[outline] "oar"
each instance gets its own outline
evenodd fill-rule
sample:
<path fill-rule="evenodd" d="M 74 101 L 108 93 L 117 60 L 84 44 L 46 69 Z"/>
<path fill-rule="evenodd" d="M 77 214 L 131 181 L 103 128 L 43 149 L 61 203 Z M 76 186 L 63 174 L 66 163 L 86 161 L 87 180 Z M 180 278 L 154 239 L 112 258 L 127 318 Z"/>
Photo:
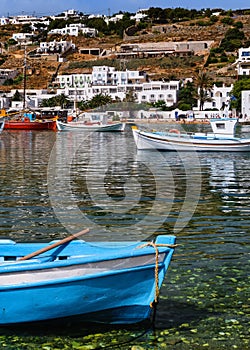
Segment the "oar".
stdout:
<path fill-rule="evenodd" d="M 67 243 L 80 236 L 84 234 L 89 232 L 89 229 L 86 229 L 67 237 L 53 244 L 40 249 L 34 252 L 20 258 L 17 260 L 20 261 L 27 260 L 33 257 L 41 254 L 50 250 L 63 244 Z"/>

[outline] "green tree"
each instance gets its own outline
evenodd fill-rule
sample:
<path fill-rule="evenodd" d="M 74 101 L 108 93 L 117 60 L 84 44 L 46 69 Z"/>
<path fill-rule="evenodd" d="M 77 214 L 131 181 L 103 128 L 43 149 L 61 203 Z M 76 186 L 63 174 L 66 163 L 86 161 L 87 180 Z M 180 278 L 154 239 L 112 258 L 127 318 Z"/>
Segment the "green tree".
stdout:
<path fill-rule="evenodd" d="M 12 101 L 22 101 L 22 96 L 18 90 L 16 90 L 12 98 Z"/>
<path fill-rule="evenodd" d="M 206 71 L 202 70 L 200 70 L 195 79 L 196 83 L 197 91 L 197 97 L 199 102 L 200 108 L 200 110 L 203 110 L 204 104 L 206 102 L 212 101 L 209 95 L 209 93 L 211 90 L 213 85 L 213 81 L 212 80 Z"/>
<path fill-rule="evenodd" d="M 243 27 L 243 23 L 241 21 L 237 21 L 233 23 L 233 26 L 239 29 L 242 29 Z"/>
<path fill-rule="evenodd" d="M 193 82 L 188 81 L 185 85 L 186 86 L 181 87 L 181 88 L 178 95 L 178 108 L 183 109 L 183 105 L 186 105 L 185 110 L 190 110 L 197 102 L 196 95 L 197 95 L 195 87 Z"/>
<path fill-rule="evenodd" d="M 92 100 L 84 101 L 86 100 L 78 102 L 78 106 L 80 110 L 93 109 L 109 104 L 111 104 L 113 101 L 110 95 L 98 94 L 91 99 Z"/>
<path fill-rule="evenodd" d="M 231 17 L 225 17 L 221 19 L 221 22 L 228 25 L 232 25 L 234 21 Z"/>
<path fill-rule="evenodd" d="M 32 29 L 30 24 L 28 23 L 26 23 L 22 25 L 21 32 L 24 33 L 32 33 Z"/>
<path fill-rule="evenodd" d="M 220 46 L 220 48 L 226 51 L 232 51 L 237 50 L 241 45 L 242 47 L 242 40 L 246 39 L 245 38 L 245 36 L 244 32 L 239 30 L 238 28 L 234 27 L 235 28 L 231 28 L 225 33 L 225 37 L 222 40 Z"/>
<path fill-rule="evenodd" d="M 59 95 L 57 95 L 52 97 L 48 99 L 44 99 L 41 103 L 41 107 L 52 107 L 59 106 L 62 108 L 66 108 L 70 107 L 71 103 L 69 99 L 63 94 Z"/>
<path fill-rule="evenodd" d="M 157 101 L 153 103 L 152 104 L 153 107 L 158 108 L 164 111 L 165 109 L 166 111 L 166 102 L 164 100 L 160 100 L 158 101 Z"/>
<path fill-rule="evenodd" d="M 105 22 L 103 18 L 91 18 L 86 21 L 86 25 L 91 28 L 95 28 L 99 32 L 106 34 L 108 34 L 108 26 L 106 22 Z"/>

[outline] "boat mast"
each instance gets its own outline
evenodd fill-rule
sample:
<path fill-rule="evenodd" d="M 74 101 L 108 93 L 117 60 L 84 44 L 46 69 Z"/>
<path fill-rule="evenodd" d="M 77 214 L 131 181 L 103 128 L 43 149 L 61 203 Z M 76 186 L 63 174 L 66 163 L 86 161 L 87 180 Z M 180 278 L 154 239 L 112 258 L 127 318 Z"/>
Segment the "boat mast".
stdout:
<path fill-rule="evenodd" d="M 25 110 L 26 106 L 26 47 L 25 45 L 24 58 L 23 74 L 23 110 Z"/>

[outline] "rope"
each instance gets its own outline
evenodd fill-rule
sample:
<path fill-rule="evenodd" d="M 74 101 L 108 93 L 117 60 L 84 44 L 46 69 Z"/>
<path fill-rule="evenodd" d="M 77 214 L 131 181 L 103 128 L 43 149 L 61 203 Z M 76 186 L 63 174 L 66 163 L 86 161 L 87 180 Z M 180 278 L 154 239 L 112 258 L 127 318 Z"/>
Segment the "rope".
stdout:
<path fill-rule="evenodd" d="M 177 244 L 157 244 L 153 242 L 147 242 L 147 243 L 140 246 L 137 248 L 143 248 L 148 246 L 152 246 L 155 250 L 155 294 L 154 301 L 150 303 L 150 307 L 153 308 L 155 308 L 158 303 L 160 291 L 159 286 L 159 254 L 158 247 L 163 247 L 174 248 L 178 246 Z"/>

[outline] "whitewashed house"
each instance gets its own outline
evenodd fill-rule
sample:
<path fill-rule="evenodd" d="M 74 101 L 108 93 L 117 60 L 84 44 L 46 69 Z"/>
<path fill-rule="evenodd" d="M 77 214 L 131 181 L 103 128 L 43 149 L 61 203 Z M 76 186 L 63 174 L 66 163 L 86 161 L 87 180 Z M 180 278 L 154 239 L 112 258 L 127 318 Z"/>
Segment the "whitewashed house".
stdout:
<path fill-rule="evenodd" d="M 70 50 L 75 50 L 75 44 L 72 43 L 72 41 L 59 41 L 53 40 L 55 41 L 45 42 L 40 42 L 40 46 L 37 50 L 37 53 L 50 54 L 52 54 L 57 53 L 62 54 Z"/>
<path fill-rule="evenodd" d="M 232 83 L 229 87 L 223 84 L 223 86 L 219 87 L 215 85 L 213 85 L 213 87 L 210 91 L 206 92 L 208 93 L 208 97 L 210 97 L 211 101 L 209 101 L 205 102 L 203 106 L 203 110 L 211 110 L 215 109 L 219 111 L 224 109 L 228 107 L 230 102 L 230 94 L 233 88 L 233 84 Z M 200 104 L 198 100 L 198 109 L 200 109 Z"/>
<path fill-rule="evenodd" d="M 137 22 L 139 22 L 147 17 L 148 17 L 146 13 L 144 13 L 148 10 L 140 10 L 136 12 L 135 15 L 131 16 L 130 19 L 133 20 L 133 19 Z"/>
<path fill-rule="evenodd" d="M 1 17 L 0 20 L 0 25 L 6 25 L 10 23 L 10 19 L 7 17 Z"/>
<path fill-rule="evenodd" d="M 117 71 L 114 67 L 102 66 L 94 66 L 91 74 L 58 75 L 55 82 L 58 87 L 57 93 L 67 95 L 73 100 L 91 100 L 95 95 L 100 94 L 109 95 L 114 100 L 119 99 L 123 101 L 128 93 L 132 93 L 136 102 L 156 102 L 160 100 L 165 101 L 167 106 L 172 106 L 177 100 L 179 85 L 179 81 L 172 81 L 168 82 L 156 81 L 148 82 L 146 73 L 143 71 L 132 71 L 128 70 L 124 71 Z"/>
<path fill-rule="evenodd" d="M 245 75 L 249 76 L 250 74 L 250 47 L 246 48 L 240 48 L 239 51 L 238 59 L 236 60 L 235 64 L 238 76 L 239 75 Z"/>
<path fill-rule="evenodd" d="M 241 92 L 241 97 L 242 101 L 241 112 L 243 120 L 250 120 L 250 90 L 245 90 Z"/>
<path fill-rule="evenodd" d="M 36 108 L 40 107 L 42 100 L 51 98 L 52 97 L 56 95 L 54 93 L 54 95 L 50 93 L 50 95 L 46 89 L 27 89 L 25 92 L 26 99 L 25 100 L 25 104 L 27 108 Z M 13 109 L 22 109 L 23 107 L 23 101 L 11 101 L 11 103 L 10 107 Z M 16 92 L 16 89 L 12 89 L 6 96 L 10 99 L 9 100 L 13 97 Z M 23 89 L 19 89 L 20 94 L 23 95 Z"/>
<path fill-rule="evenodd" d="M 33 41 L 36 36 L 34 33 L 15 33 L 12 35 L 12 39 L 14 39 L 16 41 L 20 44 L 27 45 L 32 44 Z"/>
<path fill-rule="evenodd" d="M 74 36 L 78 37 L 80 33 L 90 37 L 95 37 L 98 33 L 98 32 L 95 28 L 91 28 L 87 27 L 83 24 L 76 24 L 78 23 L 74 24 L 66 25 L 66 27 L 53 29 L 50 32 L 49 30 L 49 34 L 53 34 L 66 35 Z"/>
<path fill-rule="evenodd" d="M 0 85 L 3 85 L 6 80 L 10 79 L 14 79 L 18 74 L 18 70 L 16 69 L 0 69 Z"/>

